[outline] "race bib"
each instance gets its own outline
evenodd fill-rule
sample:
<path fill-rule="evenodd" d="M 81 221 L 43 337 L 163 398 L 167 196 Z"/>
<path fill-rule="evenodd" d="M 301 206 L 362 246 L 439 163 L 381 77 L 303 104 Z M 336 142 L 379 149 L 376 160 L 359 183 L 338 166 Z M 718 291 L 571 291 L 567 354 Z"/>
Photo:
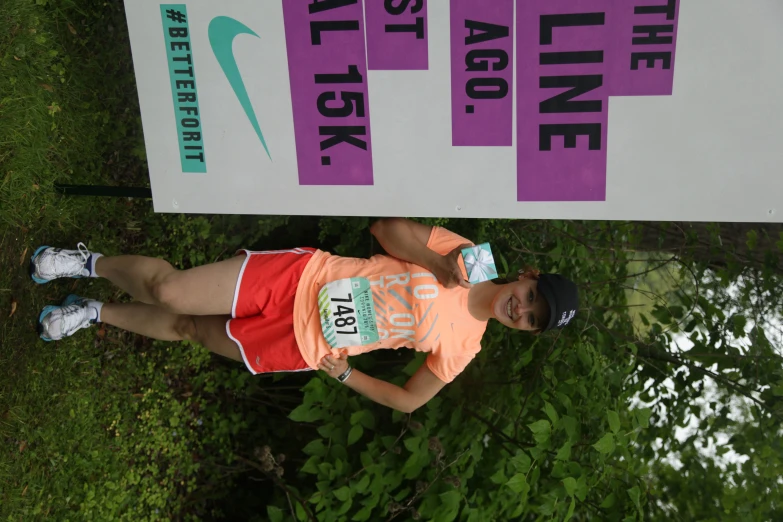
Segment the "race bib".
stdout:
<path fill-rule="evenodd" d="M 351 278 L 334 281 L 325 285 L 319 292 L 319 309 L 323 334 L 329 345 L 334 348 L 372 344 L 379 340 L 375 308 L 369 281 L 365 278 Z"/>

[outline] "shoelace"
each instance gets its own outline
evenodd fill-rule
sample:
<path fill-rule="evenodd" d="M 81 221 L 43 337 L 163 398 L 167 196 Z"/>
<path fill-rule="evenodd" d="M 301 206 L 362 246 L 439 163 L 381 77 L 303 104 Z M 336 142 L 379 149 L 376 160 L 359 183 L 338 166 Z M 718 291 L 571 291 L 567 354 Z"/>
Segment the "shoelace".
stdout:
<path fill-rule="evenodd" d="M 77 250 L 78 254 L 81 258 L 80 267 L 80 271 L 85 270 L 89 271 L 86 266 L 86 264 L 89 259 L 91 253 L 83 242 L 79 242 L 77 245 Z M 53 270 L 57 276 L 70 275 L 72 271 L 69 264 L 57 264 L 57 258 L 55 258 L 53 265 Z M 69 256 L 67 259 L 76 261 L 73 257 Z"/>
<path fill-rule="evenodd" d="M 62 314 L 61 318 L 62 322 L 61 335 L 65 338 L 75 331 L 84 327 L 85 323 L 89 323 L 86 319 L 86 308 L 83 304 L 75 303 L 62 308 Z"/>
<path fill-rule="evenodd" d="M 91 254 L 89 250 L 83 242 L 79 242 L 77 245 L 77 249 L 79 253 L 80 253 L 85 264 L 88 260 Z"/>

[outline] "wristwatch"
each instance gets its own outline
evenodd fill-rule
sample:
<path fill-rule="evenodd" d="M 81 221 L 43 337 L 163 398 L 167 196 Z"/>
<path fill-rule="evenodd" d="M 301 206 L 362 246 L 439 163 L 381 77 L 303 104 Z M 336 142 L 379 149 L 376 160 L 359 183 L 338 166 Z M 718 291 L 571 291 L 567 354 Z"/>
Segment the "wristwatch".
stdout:
<path fill-rule="evenodd" d="M 349 366 L 346 371 L 337 377 L 338 381 L 342 382 L 343 383 L 348 379 L 352 372 L 352 367 Z"/>

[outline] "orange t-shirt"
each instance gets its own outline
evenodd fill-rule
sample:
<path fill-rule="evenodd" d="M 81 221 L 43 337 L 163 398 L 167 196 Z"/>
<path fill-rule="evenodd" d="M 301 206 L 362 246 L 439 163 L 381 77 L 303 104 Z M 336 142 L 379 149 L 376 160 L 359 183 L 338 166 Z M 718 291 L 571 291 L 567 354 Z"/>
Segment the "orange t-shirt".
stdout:
<path fill-rule="evenodd" d="M 351 356 L 379 349 L 396 349 L 405 347 L 428 353 L 426 363 L 431 371 L 441 380 L 448 383 L 461 373 L 479 351 L 487 322 L 477 320 L 469 313 L 467 303 L 469 290 L 459 287 L 448 289 L 442 286 L 430 272 L 417 265 L 384 255 L 378 255 L 365 259 L 334 256 L 322 251 L 316 251 L 307 265 L 298 284 L 294 306 L 294 333 L 303 358 L 311 368 L 317 369 L 317 364 L 325 355 L 337 352 L 326 339 L 322 325 L 323 289 L 328 283 L 354 278 L 365 278 L 369 283 L 379 340 L 369 344 L 340 347 Z M 433 227 L 427 247 L 442 255 L 469 241 L 443 228 Z M 460 257 L 459 264 L 464 276 L 465 268 Z"/>

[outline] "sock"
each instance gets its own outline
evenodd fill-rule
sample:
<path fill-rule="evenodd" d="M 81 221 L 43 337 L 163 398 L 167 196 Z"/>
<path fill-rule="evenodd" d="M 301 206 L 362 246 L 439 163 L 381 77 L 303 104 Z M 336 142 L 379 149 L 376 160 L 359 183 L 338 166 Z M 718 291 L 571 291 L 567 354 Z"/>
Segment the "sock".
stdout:
<path fill-rule="evenodd" d="M 94 322 L 99 324 L 101 321 L 101 314 L 103 303 L 95 300 L 86 300 L 86 305 L 88 309 L 93 313 L 95 317 Z"/>
<path fill-rule="evenodd" d="M 100 277 L 95 270 L 95 265 L 98 258 L 102 257 L 102 254 L 98 253 L 91 253 L 90 257 L 87 261 L 86 266 L 89 271 L 89 277 L 96 278 Z"/>

